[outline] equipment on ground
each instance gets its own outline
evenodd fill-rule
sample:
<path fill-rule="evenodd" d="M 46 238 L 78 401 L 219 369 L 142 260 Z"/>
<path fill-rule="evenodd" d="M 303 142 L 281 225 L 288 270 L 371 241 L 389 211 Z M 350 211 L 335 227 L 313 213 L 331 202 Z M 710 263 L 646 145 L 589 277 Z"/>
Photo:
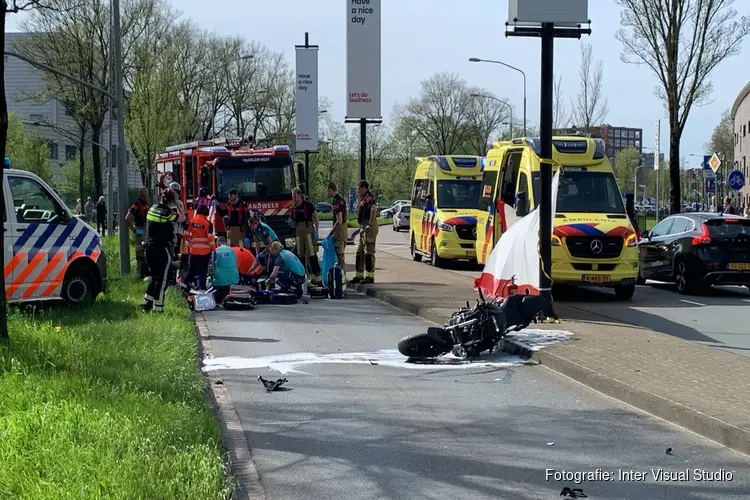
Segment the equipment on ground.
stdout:
<path fill-rule="evenodd" d="M 346 297 L 346 281 L 344 269 L 339 263 L 330 268 L 328 272 L 327 281 L 328 297 L 332 299 L 342 299 Z"/>
<path fill-rule="evenodd" d="M 398 349 L 400 353 L 414 360 L 439 357 L 451 352 L 459 358 L 473 359 L 486 350 L 492 351 L 500 340 L 508 333 L 520 330 L 541 318 L 545 305 L 545 299 L 538 295 L 528 295 L 516 294 L 500 299 L 489 301 L 485 300 L 484 295 L 479 290 L 479 299 L 474 307 L 470 307 L 468 301 L 466 307 L 455 312 L 443 327 L 430 327 L 427 332 L 409 336 L 399 342 Z"/>

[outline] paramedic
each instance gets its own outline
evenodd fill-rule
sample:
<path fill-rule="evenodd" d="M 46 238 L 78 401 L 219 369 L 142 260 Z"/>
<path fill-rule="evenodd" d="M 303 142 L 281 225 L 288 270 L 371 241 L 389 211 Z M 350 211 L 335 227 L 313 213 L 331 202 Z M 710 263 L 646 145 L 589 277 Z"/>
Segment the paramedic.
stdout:
<path fill-rule="evenodd" d="M 213 258 L 213 263 L 214 275 L 213 286 L 215 289 L 215 301 L 220 304 L 229 293 L 232 285 L 237 285 L 240 279 L 238 267 L 237 255 L 233 249 L 227 245 L 227 241 L 226 237 L 220 236 L 217 241 L 218 247 L 214 253 Z"/>
<path fill-rule="evenodd" d="M 214 237 L 210 230 L 210 224 L 207 217 L 209 211 L 206 206 L 198 207 L 196 215 L 190 220 L 187 231 L 185 232 L 184 237 L 188 249 L 189 257 L 189 268 L 184 281 L 191 286 L 197 275 L 198 283 L 198 289 L 202 290 L 206 290 L 206 281 L 211 255 L 215 248 L 214 243 Z"/>
<path fill-rule="evenodd" d="M 338 264 L 345 267 L 345 251 L 348 238 L 347 219 L 347 207 L 346 202 L 339 193 L 337 185 L 332 182 L 328 184 L 328 195 L 333 198 L 332 203 L 332 211 L 334 219 L 333 227 L 331 231 L 334 240 Z"/>
<path fill-rule="evenodd" d="M 187 218 L 184 211 L 184 206 L 180 198 L 180 185 L 176 182 L 169 183 L 169 189 L 175 192 L 175 202 L 170 207 L 175 215 L 177 215 L 177 222 L 175 222 L 175 255 L 182 253 L 182 244 L 184 228 L 187 221 Z"/>
<path fill-rule="evenodd" d="M 227 236 L 231 247 L 243 245 L 244 229 L 247 222 L 247 208 L 245 204 L 238 195 L 238 190 L 235 188 L 231 188 L 228 194 L 229 201 L 224 208 L 218 207 L 217 212 L 226 219 Z"/>
<path fill-rule="evenodd" d="M 275 241 L 280 241 L 274 230 L 264 223 L 260 222 L 259 218 L 254 213 L 249 216 L 248 223 L 248 235 L 245 239 L 245 248 L 251 248 L 251 237 L 257 260 L 267 269 L 270 265 L 271 261 L 269 257 L 269 253 L 270 245 Z M 261 243 L 265 245 L 265 250 L 261 253 Z"/>
<path fill-rule="evenodd" d="M 320 275 L 321 271 L 317 253 L 317 238 L 319 231 L 319 220 L 317 212 L 313 204 L 305 199 L 300 188 L 295 188 L 293 191 L 294 205 L 292 210 L 293 220 L 293 227 L 295 230 L 297 254 L 300 259 L 304 259 L 307 263 L 307 267 L 312 277 L 311 281 L 320 281 Z"/>
<path fill-rule="evenodd" d="M 355 261 L 356 267 L 356 275 L 352 283 L 370 284 L 374 283 L 375 265 L 375 250 L 376 240 L 378 233 L 377 212 L 377 208 L 374 196 L 369 190 L 369 185 L 366 180 L 361 180 L 358 185 L 360 197 L 358 212 L 358 220 L 360 227 L 360 239 Z"/>
<path fill-rule="evenodd" d="M 163 312 L 165 292 L 168 284 L 168 277 L 172 263 L 174 244 L 174 224 L 177 219 L 169 206 L 175 202 L 175 193 L 169 189 L 165 189 L 162 194 L 160 202 L 155 204 L 148 210 L 146 218 L 147 222 L 145 240 L 145 254 L 146 262 L 153 278 L 149 283 L 142 304 L 143 311 L 150 311 Z"/>
<path fill-rule="evenodd" d="M 277 241 L 272 243 L 270 250 L 272 256 L 275 260 L 273 270 L 268 281 L 269 285 L 276 281 L 284 289 L 294 288 L 298 297 L 301 297 L 303 293 L 303 285 L 305 281 L 305 268 L 295 254 L 288 250 L 284 249 L 282 244 Z"/>
<path fill-rule="evenodd" d="M 237 257 L 237 264 L 239 276 L 239 283 L 242 285 L 248 285 L 252 283 L 254 278 L 260 276 L 263 271 L 263 268 L 252 253 L 251 251 L 246 248 L 234 247 L 234 250 Z"/>
<path fill-rule="evenodd" d="M 130 230 L 134 236 L 134 240 L 136 262 L 140 278 L 144 279 L 149 275 L 147 266 L 145 263 L 145 254 L 143 245 L 145 237 L 145 231 L 147 219 L 147 212 L 149 211 L 148 196 L 148 189 L 142 186 L 139 191 L 139 197 L 131 206 L 126 217 L 126 222 Z"/>

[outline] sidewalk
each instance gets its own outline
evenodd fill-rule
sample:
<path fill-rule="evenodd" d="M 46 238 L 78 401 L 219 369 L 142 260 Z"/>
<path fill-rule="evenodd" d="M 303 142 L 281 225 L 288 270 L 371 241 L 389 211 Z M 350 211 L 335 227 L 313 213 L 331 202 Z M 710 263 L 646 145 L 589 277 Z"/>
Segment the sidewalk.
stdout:
<path fill-rule="evenodd" d="M 531 327 L 564 330 L 574 333 L 571 340 L 533 351 L 522 345 L 507 341 L 502 350 L 522 354 L 543 365 L 603 393 L 746 454 L 750 454 L 750 359 L 639 327 L 613 322 L 595 314 L 568 307 L 563 303 L 555 302 L 555 311 L 562 320 L 562 324 L 544 324 Z M 352 285 L 356 290 L 434 322 L 442 323 L 460 306 L 476 300 L 472 279 L 422 263 L 417 263 L 380 251 L 376 256 L 376 285 Z M 353 270 L 355 248 L 350 247 L 347 252 L 348 270 Z"/>

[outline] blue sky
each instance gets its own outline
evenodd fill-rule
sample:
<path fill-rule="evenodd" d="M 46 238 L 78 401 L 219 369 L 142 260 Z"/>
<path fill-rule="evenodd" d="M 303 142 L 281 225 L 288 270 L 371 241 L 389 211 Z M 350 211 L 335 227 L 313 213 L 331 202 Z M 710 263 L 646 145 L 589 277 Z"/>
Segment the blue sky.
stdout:
<path fill-rule="evenodd" d="M 539 123 L 540 43 L 538 39 L 504 37 L 508 0 L 383 0 L 382 35 L 382 80 L 383 114 L 387 123 L 393 105 L 419 93 L 420 81 L 437 72 L 450 71 L 458 73 L 471 84 L 484 87 L 515 104 L 517 116 L 521 119 L 523 86 L 521 75 L 498 65 L 470 63 L 468 57 L 500 60 L 525 70 L 528 81 L 528 122 Z M 345 113 L 346 50 L 345 17 L 348 2 L 341 0 L 251 2 L 247 0 L 215 0 L 207 10 L 205 1 L 181 0 L 173 2 L 187 16 L 200 21 L 205 29 L 221 34 L 241 36 L 259 41 L 274 50 L 285 52 L 292 64 L 295 44 L 304 43 L 304 31 L 310 32 L 311 42 L 320 46 L 319 63 L 319 92 L 332 100 L 331 118 L 343 121 Z M 609 101 L 608 122 L 614 125 L 644 128 L 644 146 L 653 148 L 655 120 L 662 119 L 662 150 L 667 153 L 668 133 L 665 108 L 654 95 L 656 79 L 647 68 L 620 62 L 621 44 L 613 37 L 619 26 L 619 9 L 612 0 L 589 1 L 589 16 L 592 21 L 592 35 L 581 40 L 556 40 L 555 71 L 563 76 L 563 92 L 567 104 L 577 94 L 579 82 L 577 75 L 580 57 L 580 43 L 593 43 L 594 58 L 604 62 L 604 89 Z M 737 94 L 750 78 L 746 62 L 750 53 L 750 39 L 745 39 L 742 55 L 724 61 L 711 76 L 714 87 L 711 103 L 692 110 L 682 140 L 683 154 L 701 153 L 723 111 L 731 106 Z M 9 15 L 7 31 L 17 31 L 18 17 Z M 736 2 L 735 7 L 744 15 L 750 14 L 747 2 Z M 699 158 L 687 157 L 688 165 L 698 166 Z"/>

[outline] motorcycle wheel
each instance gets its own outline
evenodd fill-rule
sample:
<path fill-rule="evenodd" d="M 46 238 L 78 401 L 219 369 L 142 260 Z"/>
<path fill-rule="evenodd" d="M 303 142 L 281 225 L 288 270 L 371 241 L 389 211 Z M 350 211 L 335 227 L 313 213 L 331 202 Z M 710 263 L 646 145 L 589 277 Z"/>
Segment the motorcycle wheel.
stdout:
<path fill-rule="evenodd" d="M 414 335 L 402 339 L 398 344 L 398 349 L 401 354 L 412 359 L 420 359 L 437 357 L 449 352 L 453 346 L 436 340 L 432 338 L 426 333 L 421 333 Z"/>

